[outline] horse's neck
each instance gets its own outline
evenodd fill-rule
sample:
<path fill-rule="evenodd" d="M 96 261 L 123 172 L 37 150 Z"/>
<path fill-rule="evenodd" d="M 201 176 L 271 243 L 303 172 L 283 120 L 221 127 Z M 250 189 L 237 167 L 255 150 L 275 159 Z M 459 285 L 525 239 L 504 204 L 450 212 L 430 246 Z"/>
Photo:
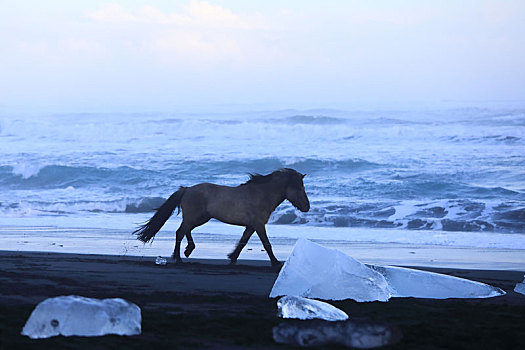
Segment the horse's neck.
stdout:
<path fill-rule="evenodd" d="M 265 196 L 272 212 L 285 200 L 286 196 L 285 194 L 286 190 L 286 186 L 284 181 L 275 180 L 268 183 L 262 185 L 264 190 Z"/>

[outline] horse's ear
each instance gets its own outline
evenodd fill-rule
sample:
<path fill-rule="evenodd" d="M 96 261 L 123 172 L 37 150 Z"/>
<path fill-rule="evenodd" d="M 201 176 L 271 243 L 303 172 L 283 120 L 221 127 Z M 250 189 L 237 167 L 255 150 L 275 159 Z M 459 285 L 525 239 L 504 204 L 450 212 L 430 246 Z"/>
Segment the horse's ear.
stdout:
<path fill-rule="evenodd" d="M 308 174 L 301 174 L 301 177 L 303 178 Z"/>

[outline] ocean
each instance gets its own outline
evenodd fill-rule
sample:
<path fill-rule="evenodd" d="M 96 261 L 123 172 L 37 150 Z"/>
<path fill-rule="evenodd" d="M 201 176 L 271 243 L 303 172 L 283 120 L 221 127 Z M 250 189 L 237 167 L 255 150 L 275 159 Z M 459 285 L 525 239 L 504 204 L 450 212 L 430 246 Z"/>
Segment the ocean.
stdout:
<path fill-rule="evenodd" d="M 234 186 L 247 181 L 249 173 L 266 174 L 285 166 L 306 174 L 305 185 L 311 204 L 310 213 L 300 213 L 288 201 L 279 206 L 270 219 L 269 235 L 296 237 L 301 230 L 322 232 L 322 239 L 385 241 L 377 232 L 387 232 L 387 240 L 418 244 L 438 244 L 498 248 L 499 237 L 505 237 L 505 247 L 525 249 L 525 109 L 447 108 L 410 110 L 288 110 L 243 112 L 103 113 L 0 113 L 0 227 L 47 226 L 58 228 L 111 228 L 132 231 L 137 224 L 149 218 L 160 204 L 179 187 L 205 182 Z M 177 227 L 169 222 L 163 230 L 174 232 Z"/>

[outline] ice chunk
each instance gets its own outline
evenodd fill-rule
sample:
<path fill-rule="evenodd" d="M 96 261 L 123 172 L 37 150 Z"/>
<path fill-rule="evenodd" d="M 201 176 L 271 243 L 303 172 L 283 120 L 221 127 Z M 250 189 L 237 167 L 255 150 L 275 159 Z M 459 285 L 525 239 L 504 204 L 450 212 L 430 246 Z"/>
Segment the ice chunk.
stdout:
<path fill-rule="evenodd" d="M 522 283 L 517 283 L 514 289 L 515 292 L 525 295 L 525 277 L 524 280 Z"/>
<path fill-rule="evenodd" d="M 300 239 L 297 243 L 274 284 L 270 297 L 285 295 L 308 297 L 329 300 L 353 299 L 357 301 L 386 301 L 391 297 L 411 297 L 440 299 L 453 298 L 488 298 L 506 294 L 503 290 L 483 283 L 441 274 L 399 267 L 366 265 L 336 250 L 325 248 L 305 239 Z"/>
<path fill-rule="evenodd" d="M 166 265 L 167 261 L 166 259 L 160 256 L 158 256 L 155 261 L 155 264 L 158 265 Z"/>
<path fill-rule="evenodd" d="M 141 333 L 141 311 L 138 306 L 123 299 L 118 298 L 110 299 L 94 299 L 71 295 L 72 296 L 61 296 L 47 299 L 37 305 L 31 314 L 22 331 L 22 335 L 32 338 L 46 338 L 59 335 L 70 336 L 76 335 L 81 336 L 100 336 L 108 334 L 127 335 L 137 335 Z"/>
<path fill-rule="evenodd" d="M 499 288 L 482 283 L 452 276 L 436 273 L 406 268 L 387 266 L 374 266 L 369 266 L 383 275 L 388 283 L 392 297 L 409 297 L 438 299 L 455 298 L 488 298 L 503 295 L 506 293 Z"/>
<path fill-rule="evenodd" d="M 278 343 L 306 347 L 317 347 L 330 344 L 338 344 L 344 346 L 356 348 L 374 348 L 396 343 L 402 338 L 402 334 L 397 328 L 385 323 L 354 322 L 350 321 L 338 322 L 330 322 L 318 320 L 313 320 L 309 321 L 299 321 L 282 323 L 272 329 L 274 341 Z"/>
<path fill-rule="evenodd" d="M 327 300 L 336 300 L 353 299 L 357 301 L 388 301 L 390 294 L 387 283 L 383 275 L 339 251 L 323 247 L 306 239 L 299 239 L 288 259 L 285 263 L 280 272 L 270 294 L 271 298 L 285 295 L 306 297 Z"/>
<path fill-rule="evenodd" d="M 309 319 L 322 319 L 328 321 L 343 321 L 348 319 L 348 314 L 329 304 L 324 302 L 301 297 L 289 296 L 284 296 L 277 303 L 280 318 L 292 318 L 304 320 Z"/>

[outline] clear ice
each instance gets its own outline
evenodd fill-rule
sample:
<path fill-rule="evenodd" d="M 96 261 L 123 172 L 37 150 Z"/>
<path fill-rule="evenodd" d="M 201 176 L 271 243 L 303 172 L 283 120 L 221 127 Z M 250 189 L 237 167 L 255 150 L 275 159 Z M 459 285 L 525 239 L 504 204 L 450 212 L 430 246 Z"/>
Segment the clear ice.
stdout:
<path fill-rule="evenodd" d="M 386 301 L 391 297 L 409 297 L 443 299 L 448 298 L 486 298 L 504 295 L 505 291 L 483 283 L 441 274 L 399 267 L 366 265 L 339 251 L 323 247 L 306 239 L 299 239 L 292 252 L 280 272 L 270 294 L 271 298 L 285 295 L 306 297 L 327 300 L 337 300 L 352 299 L 359 302 L 372 301 Z"/>
<path fill-rule="evenodd" d="M 525 295 L 525 277 L 524 280 L 522 283 L 517 283 L 514 289 L 515 292 Z"/>
<path fill-rule="evenodd" d="M 390 296 L 387 282 L 381 274 L 340 251 L 323 247 L 303 238 L 298 240 L 292 252 L 278 275 L 270 294 L 271 298 L 288 295 L 327 300 L 336 300 L 353 299 L 360 302 L 371 301 L 387 301 Z"/>
<path fill-rule="evenodd" d="M 158 256 L 155 261 L 155 264 L 158 265 L 166 265 L 167 261 L 166 259 L 160 256 Z"/>
<path fill-rule="evenodd" d="M 137 335 L 141 333 L 141 311 L 138 306 L 123 299 L 118 298 L 108 299 L 95 299 L 72 295 L 70 296 L 61 296 L 47 299 L 38 304 L 31 314 L 24 327 L 21 334 L 33 339 L 54 337 L 58 335 L 69 336 L 100 336 L 108 334 L 127 335 Z"/>
<path fill-rule="evenodd" d="M 348 319 L 348 315 L 341 310 L 325 302 L 300 297 L 290 296 L 285 296 L 278 300 L 277 304 L 279 312 L 279 316 L 283 318 L 291 318 L 303 320 L 310 319 L 320 319 L 328 321 L 343 321 Z"/>
<path fill-rule="evenodd" d="M 412 269 L 390 266 L 379 266 L 371 265 L 370 267 L 383 275 L 388 283 L 392 297 L 411 297 L 436 299 L 459 298 L 488 298 L 503 295 L 506 293 L 499 288 L 495 287 L 479 282 L 442 274 Z"/>

